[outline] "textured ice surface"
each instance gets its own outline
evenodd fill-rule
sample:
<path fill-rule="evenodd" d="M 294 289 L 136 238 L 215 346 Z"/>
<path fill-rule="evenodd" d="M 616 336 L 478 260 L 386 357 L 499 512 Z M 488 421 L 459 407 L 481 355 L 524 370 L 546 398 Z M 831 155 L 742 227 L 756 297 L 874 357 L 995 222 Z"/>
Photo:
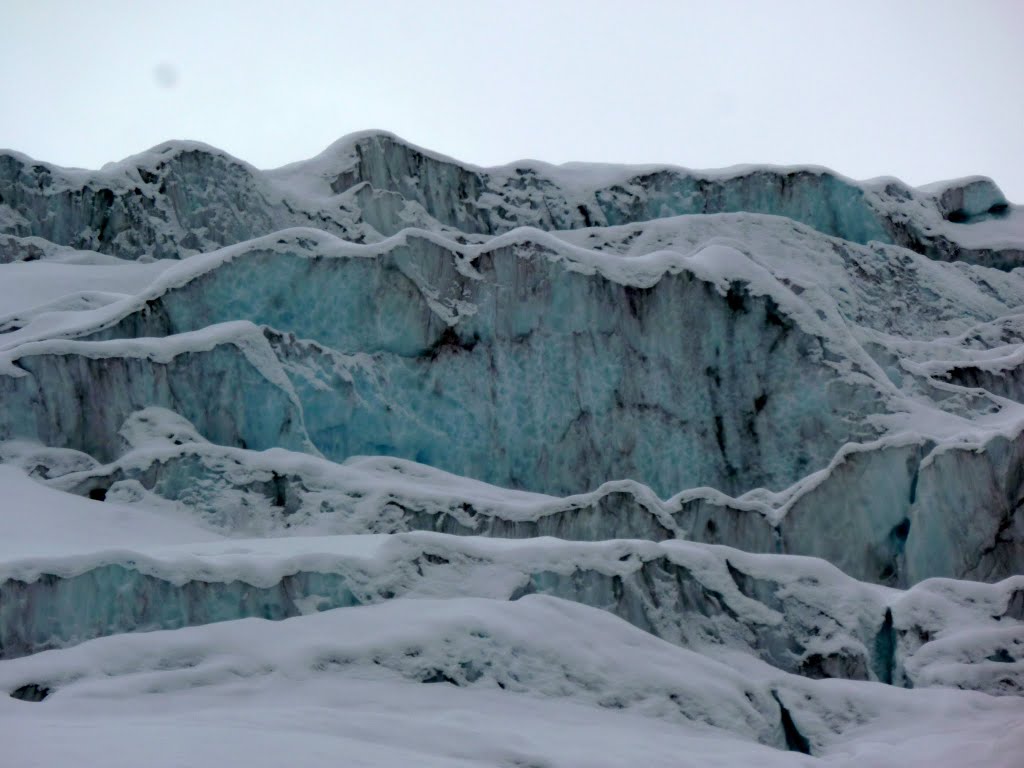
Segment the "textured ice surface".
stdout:
<path fill-rule="evenodd" d="M 182 514 L 225 534 L 234 536 L 387 533 L 424 529 L 459 535 L 522 538 L 547 535 L 572 540 L 597 541 L 610 538 L 683 539 L 736 546 L 748 551 L 808 555 L 826 559 L 858 579 L 902 587 L 933 575 L 999 579 L 1018 572 L 1020 536 L 1000 521 L 1017 522 L 1013 508 L 999 497 L 999 485 L 1016 464 L 1006 441 L 996 440 L 983 453 L 958 447 L 925 464 L 926 444 L 912 443 L 848 448 L 824 471 L 777 496 L 733 498 L 709 488 L 687 490 L 664 500 L 634 481 L 611 481 L 587 493 L 563 497 L 505 490 L 407 461 L 381 457 L 354 458 L 341 465 L 303 454 L 248 451 L 209 443 L 184 419 L 155 407 L 130 416 L 119 435 L 135 447 L 105 466 L 75 452 L 80 462 L 71 466 L 68 452 L 31 451 L 17 462 L 55 487 L 81 495 L 101 494 L 144 508 L 156 499 L 176 503 Z M 965 485 L 965 491 L 952 493 L 950 485 Z M 948 553 L 942 560 L 933 556 L 941 549 Z"/>
<path fill-rule="evenodd" d="M 12 657 L 119 632 L 172 628 L 247 617 L 280 619 L 316 611 L 406 597 L 461 595 L 509 600 L 539 592 L 602 608 L 668 641 L 690 648 L 724 647 L 746 651 L 783 670 L 807 676 L 873 680 L 909 686 L 954 675 L 955 685 L 1008 693 L 1024 692 L 1024 625 L 1018 604 L 1024 596 L 1024 576 L 989 585 L 942 580 L 923 582 L 906 593 L 857 582 L 817 559 L 750 554 L 727 548 L 683 542 L 652 543 L 635 540 L 576 543 L 547 538 L 515 541 L 421 533 L 392 536 L 332 536 L 222 541 L 169 548 L 111 548 L 95 555 L 73 553 L 8 560 L 1 573 L 0 656 Z M 983 640 L 986 653 L 968 652 Z"/>
<path fill-rule="evenodd" d="M 491 169 L 472 167 L 414 146 L 390 134 L 375 132 L 346 136 L 314 159 L 263 173 L 215 148 L 193 142 L 171 142 L 93 172 L 59 168 L 12 152 L 0 154 L 0 220 L 6 233 L 19 237 L 38 236 L 57 244 L 133 258 L 144 255 L 175 258 L 262 235 L 284 227 L 309 224 L 359 240 L 379 239 L 411 226 L 471 235 L 495 235 L 523 225 L 552 231 L 621 224 L 680 215 L 744 211 L 784 216 L 845 240 L 892 242 L 934 255 L 954 255 L 961 225 L 1008 214 L 1010 206 L 991 180 L 976 177 L 916 190 L 890 178 L 859 184 L 822 168 L 744 166 L 709 173 L 669 167 L 631 167 L 576 164 L 558 167 L 529 161 Z M 967 255 L 1004 264 L 1021 256 L 1021 243 L 969 250 Z"/>
<path fill-rule="evenodd" d="M 7 690 L 0 725 L 35 734 L 46 716 L 73 730 L 95 700 L 110 703 L 104 718 L 145 711 L 125 732 L 162 734 L 195 708 L 252 713 L 237 698 L 245 691 L 270 712 L 310 696 L 309 722 L 356 722 L 345 744 L 376 732 L 371 708 L 352 721 L 333 686 L 356 686 L 371 701 L 413 701 L 448 712 L 431 729 L 405 713 L 406 743 L 375 739 L 367 764 L 622 765 L 621 743 L 597 755 L 572 751 L 596 738 L 570 724 L 591 721 L 634 746 L 627 763 L 675 764 L 682 752 L 725 763 L 801 764 L 800 751 L 847 764 L 1014 764 L 1024 686 L 1024 242 L 1024 212 L 980 176 L 913 189 L 892 178 L 859 183 L 822 168 L 740 167 L 718 171 L 524 162 L 497 168 L 474 168 L 378 132 L 346 137 L 312 160 L 264 172 L 203 144 L 172 142 L 96 171 L 61 169 L 11 152 L 0 155 L 0 682 Z M 456 722 L 487 735 L 476 709 L 535 728 L 534 749 L 482 735 L 456 755 L 439 734 Z M 560 741 L 538 724 L 537 706 L 572 732 Z M 231 762 L 205 747 L 181 760 Z M 211 744 L 232 743 L 220 730 L 201 731 Z"/>
<path fill-rule="evenodd" d="M 265 449 L 277 445 L 300 448 L 309 446 L 302 424 L 302 413 L 292 389 L 264 337 L 249 323 L 232 323 L 193 334 L 180 334 L 170 343 L 141 339 L 123 343 L 64 341 L 41 342 L 24 345 L 11 355 L 7 376 L 0 370 L 0 396 L 5 404 L 0 416 L 0 435 L 19 438 L 36 438 L 45 444 L 87 452 L 102 460 L 116 456 L 119 450 L 118 430 L 127 417 L 141 408 L 157 404 L 174 410 L 198 424 L 204 433 L 221 442 Z"/>
<path fill-rule="evenodd" d="M 460 598 L 414 600 L 331 611 L 275 623 L 248 620 L 145 635 L 123 635 L 4 663 L 0 668 L 0 687 L 47 692 L 40 708 L 52 719 L 75 721 L 88 708 L 94 729 L 111 716 L 122 719 L 117 755 L 138 728 L 144 733 L 160 723 L 180 727 L 179 736 L 198 733 L 177 714 L 192 709 L 216 724 L 281 716 L 284 710 L 301 719 L 305 745 L 329 721 L 331 734 L 354 732 L 367 750 L 379 739 L 394 750 L 412 746 L 428 755 L 455 749 L 461 764 L 549 765 L 623 765 L 641 755 L 652 765 L 804 765 L 800 750 L 842 765 L 929 765 L 937 761 L 936 739 L 959 765 L 1009 765 L 1020 738 L 1018 701 L 964 691 L 933 689 L 923 695 L 868 683 L 808 679 L 779 671 L 748 657 L 732 655 L 720 661 L 666 644 L 600 611 L 535 595 L 515 602 Z M 28 712 L 7 703 L 0 729 L 34 727 Z M 550 717 L 562 738 L 554 739 L 536 716 Z M 386 752 L 367 764 L 391 765 L 395 757 Z M 968 724 L 978 742 L 961 746 Z M 355 745 L 335 744 L 348 755 Z M 388 726 L 384 739 L 374 721 Z M 591 726 L 586 733 L 579 731 L 581 719 Z M 609 728 L 616 738 L 603 747 Z M 757 750 L 758 742 L 780 751 Z M 32 754 L 49 753 L 41 744 Z M 404 714 L 410 700 L 414 717 Z"/>

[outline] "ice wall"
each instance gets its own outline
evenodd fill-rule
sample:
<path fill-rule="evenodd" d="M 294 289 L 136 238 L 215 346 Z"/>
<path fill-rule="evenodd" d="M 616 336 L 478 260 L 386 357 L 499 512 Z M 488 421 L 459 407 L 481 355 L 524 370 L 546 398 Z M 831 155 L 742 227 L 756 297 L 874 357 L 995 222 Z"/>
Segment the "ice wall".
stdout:
<path fill-rule="evenodd" d="M 303 429 L 302 411 L 288 382 L 259 331 L 243 322 L 177 336 L 172 344 L 155 344 L 147 340 L 100 342 L 45 342 L 25 347 L 9 359 L 6 375 L 0 372 L 0 394 L 4 405 L 0 413 L 0 434 L 4 438 L 31 438 L 51 446 L 81 451 L 108 461 L 120 453 L 124 444 L 118 433 L 127 416 L 146 406 L 162 406 L 182 414 L 218 442 L 260 449 L 276 446 L 313 450 Z"/>
<path fill-rule="evenodd" d="M 263 551 L 257 543 L 248 562 L 229 555 L 249 549 L 254 542 L 124 554 L 112 553 L 94 564 L 80 557 L 11 563 L 1 584 L 0 655 L 13 657 L 115 633 L 173 628 L 250 617 L 275 619 L 406 596 L 468 596 L 511 599 L 538 592 L 608 610 L 634 625 L 678 645 L 699 649 L 713 645 L 747 652 L 782 670 L 812 678 L 869 679 L 911 687 L 928 675 L 952 674 L 967 680 L 964 668 L 942 669 L 951 663 L 986 666 L 986 654 L 964 657 L 960 646 L 982 636 L 989 655 L 1008 656 L 1000 672 L 1009 678 L 1005 693 L 1024 691 L 1021 617 L 1017 605 L 1024 588 L 1020 577 L 994 585 L 960 585 L 956 582 L 927 582 L 907 592 L 893 592 L 859 583 L 815 559 L 747 554 L 726 548 L 675 542 L 658 545 L 638 540 L 584 544 L 545 540 L 476 544 L 472 539 L 433 534 L 407 534 L 390 540 L 374 553 L 352 552 L 349 538 L 291 539 Z"/>
<path fill-rule="evenodd" d="M 266 456 L 192 440 L 180 429 L 145 448 L 128 452 L 110 465 L 70 463 L 65 454 L 29 453 L 21 464 L 61 489 L 81 495 L 102 494 L 144 504 L 148 494 L 180 503 L 214 529 L 238 535 L 267 535 L 283 531 L 339 534 L 392 533 L 421 530 L 457 535 L 518 539 L 545 536 L 586 542 L 622 538 L 658 541 L 676 538 L 738 547 L 749 552 L 796 554 L 824 559 L 860 580 L 903 588 L 933 576 L 994 581 L 1018 574 L 1021 560 L 1017 506 L 998 497 L 1014 487 L 1020 439 L 996 438 L 982 450 L 951 449 L 926 460 L 934 446 L 915 442 L 850 450 L 837 457 L 814 483 L 800 484 L 782 499 L 734 498 L 709 488 L 686 491 L 664 501 L 647 487 L 631 481 L 608 482 L 592 492 L 564 497 L 510 493 L 504 489 L 472 483 L 423 466 L 381 458 L 360 460 L 343 468 L 298 454 Z"/>
<path fill-rule="evenodd" d="M 1020 247 L 958 247 L 957 229 L 944 226 L 1007 215 L 1011 207 L 990 179 L 974 178 L 917 190 L 894 180 L 858 183 L 821 168 L 748 166 L 705 172 L 677 168 L 584 165 L 554 166 L 529 161 L 484 170 L 416 147 L 388 133 L 373 132 L 345 137 L 314 159 L 263 173 L 217 149 L 193 142 L 170 142 L 93 172 L 63 169 L 9 151 L 0 157 L 0 232 L 19 236 L 38 235 L 56 243 L 131 258 L 145 255 L 174 258 L 260 236 L 286 226 L 312 225 L 359 242 L 381 239 L 409 226 L 483 236 L 495 235 L 522 226 L 561 230 L 644 221 L 676 215 L 745 211 L 784 216 L 828 234 L 859 243 L 893 242 L 940 259 L 959 258 L 1009 269 L 1022 252 Z"/>
<path fill-rule="evenodd" d="M 742 281 L 729 284 L 727 290 L 685 272 L 665 275 L 646 289 L 566 269 L 556 255 L 529 243 L 482 254 L 465 267 L 459 255 L 418 237 L 378 258 L 320 258 L 314 252 L 249 252 L 151 300 L 93 337 L 163 336 L 241 317 L 262 324 L 300 399 L 311 441 L 327 456 L 337 459 L 364 454 L 396 455 L 501 485 L 559 494 L 584 491 L 610 479 L 634 478 L 666 496 L 682 488 L 706 485 L 734 494 L 756 486 L 784 487 L 827 462 L 842 443 L 872 436 L 875 430 L 854 421 L 882 407 L 875 387 L 845 381 L 830 365 L 829 341 L 804 332 L 771 297 L 755 296 Z"/>
<path fill-rule="evenodd" d="M 810 684 L 831 677 L 881 686 L 962 688 L 1011 697 L 1024 691 L 1024 487 L 1024 320 L 1024 215 L 987 179 L 974 177 L 915 190 L 891 178 L 858 183 L 822 168 L 741 167 L 719 171 L 524 162 L 496 168 L 474 168 L 378 132 L 346 137 L 313 160 L 263 172 L 203 144 L 171 143 L 96 171 L 61 169 L 12 153 L 0 154 L 0 463 L 49 495 L 43 507 L 14 493 L 0 520 L 0 585 L 0 679 L 10 659 L 106 636 L 261 618 L 279 620 L 359 606 L 474 597 L 509 606 L 535 593 L 592 606 L 715 662 L 764 665 L 778 678 L 757 694 L 775 746 L 817 748 L 844 692 Z M 78 534 L 24 536 L 34 511 Z M 440 665 L 439 680 L 471 681 Z"/>

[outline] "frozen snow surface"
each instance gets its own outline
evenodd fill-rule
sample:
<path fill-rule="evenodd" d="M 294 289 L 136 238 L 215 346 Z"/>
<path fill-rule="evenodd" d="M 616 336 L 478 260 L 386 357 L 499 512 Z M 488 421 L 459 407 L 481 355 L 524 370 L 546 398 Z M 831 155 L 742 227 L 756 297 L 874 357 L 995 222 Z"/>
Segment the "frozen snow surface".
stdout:
<path fill-rule="evenodd" d="M 857 182 L 822 168 L 745 166 L 717 171 L 529 162 L 479 169 L 380 132 L 347 136 L 311 160 L 264 172 L 202 143 L 172 142 L 95 171 L 62 168 L 0 151 L 0 694 L 1 763 L 23 766 L 560 766 L 815 765 L 1019 766 L 1024 749 L 1024 231 L 1024 212 L 981 176 L 912 189 L 894 178 Z"/>

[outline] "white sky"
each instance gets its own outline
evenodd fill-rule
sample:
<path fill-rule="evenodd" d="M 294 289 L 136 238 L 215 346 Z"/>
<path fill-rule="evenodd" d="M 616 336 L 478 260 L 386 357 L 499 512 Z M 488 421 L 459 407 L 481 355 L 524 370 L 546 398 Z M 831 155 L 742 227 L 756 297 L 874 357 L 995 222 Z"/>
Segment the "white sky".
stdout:
<path fill-rule="evenodd" d="M 1012 201 L 1024 203 L 1024 0 L 735 2 L 517 0 L 310 2 L 305 0 L 192 2 L 4 0 L 0 23 L 0 144 L 58 164 L 97 167 L 171 138 L 201 139 L 264 168 L 312 156 L 343 134 L 367 128 L 390 129 L 412 142 L 485 166 L 529 157 L 550 161 L 667 162 L 703 169 L 748 162 L 823 164 L 855 178 L 894 174 L 913 184 L 976 173 L 992 176 Z"/>

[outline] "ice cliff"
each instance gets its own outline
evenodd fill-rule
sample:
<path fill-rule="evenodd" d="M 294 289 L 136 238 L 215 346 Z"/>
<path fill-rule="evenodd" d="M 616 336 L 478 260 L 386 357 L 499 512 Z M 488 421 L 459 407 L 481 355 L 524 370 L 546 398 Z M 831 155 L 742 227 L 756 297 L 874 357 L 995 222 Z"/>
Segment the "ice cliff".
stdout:
<path fill-rule="evenodd" d="M 387 646 L 389 623 L 448 617 L 407 630 L 418 654 L 382 653 L 340 637 L 331 662 L 293 660 L 302 673 L 383 665 L 403 679 L 563 695 L 711 725 L 774 747 L 825 754 L 850 724 L 919 705 L 920 697 L 871 699 L 871 687 L 970 689 L 982 700 L 1024 694 L 1024 211 L 980 176 L 914 189 L 892 178 L 858 183 L 820 167 L 740 167 L 718 171 L 527 162 L 479 169 L 375 131 L 344 138 L 311 160 L 264 172 L 207 145 L 175 141 L 95 171 L 59 168 L 12 152 L 0 152 L 0 487 L 9 493 L 0 506 L 0 679 L 22 698 L 73 692 L 86 673 L 85 650 L 105 659 L 166 649 L 132 667 L 155 665 L 179 643 L 221 647 L 235 630 L 196 626 L 258 618 L 285 620 L 264 642 L 295 632 L 297 659 L 318 656 L 300 638 L 355 617 Z M 724 680 L 712 706 L 685 680 L 658 683 L 640 668 L 598 680 L 507 628 L 518 623 L 562 635 L 615 622 L 614 642 Z M 526 647 L 559 672 L 522 665 L 516 650 Z M 108 636 L 144 630 L 176 630 L 127 640 Z M 275 669 L 293 662 L 268 657 L 245 662 Z M 847 693 L 822 679 L 863 681 Z M 739 664 L 749 681 L 712 670 Z"/>

